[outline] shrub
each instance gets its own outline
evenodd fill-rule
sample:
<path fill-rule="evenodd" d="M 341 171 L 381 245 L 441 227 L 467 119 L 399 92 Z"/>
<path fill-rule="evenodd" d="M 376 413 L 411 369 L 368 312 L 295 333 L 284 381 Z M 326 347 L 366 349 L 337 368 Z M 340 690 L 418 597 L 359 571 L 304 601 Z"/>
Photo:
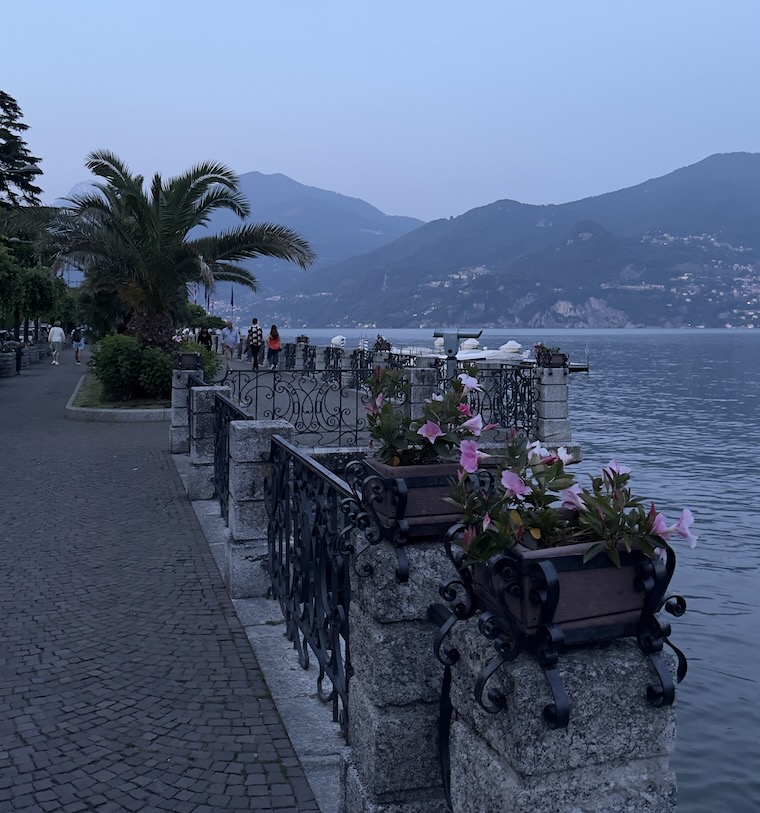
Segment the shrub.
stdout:
<path fill-rule="evenodd" d="M 167 399 L 171 397 L 173 356 L 159 348 L 151 347 L 143 349 L 139 375 L 139 384 L 146 397 L 157 399 Z"/>
<path fill-rule="evenodd" d="M 95 376 L 101 382 L 104 400 L 126 401 L 140 393 L 140 371 L 143 349 L 140 340 L 135 337 L 120 335 L 110 335 L 101 340 L 93 351 L 90 364 Z"/>

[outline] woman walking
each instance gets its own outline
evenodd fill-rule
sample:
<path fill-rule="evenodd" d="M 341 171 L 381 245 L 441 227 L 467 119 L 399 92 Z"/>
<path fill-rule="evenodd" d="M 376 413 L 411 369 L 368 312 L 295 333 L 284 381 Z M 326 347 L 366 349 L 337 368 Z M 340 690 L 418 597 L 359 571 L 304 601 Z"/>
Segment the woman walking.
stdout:
<path fill-rule="evenodd" d="M 281 347 L 280 339 L 277 327 L 274 323 L 271 327 L 267 340 L 267 360 L 274 371 L 277 368 L 278 358 Z"/>

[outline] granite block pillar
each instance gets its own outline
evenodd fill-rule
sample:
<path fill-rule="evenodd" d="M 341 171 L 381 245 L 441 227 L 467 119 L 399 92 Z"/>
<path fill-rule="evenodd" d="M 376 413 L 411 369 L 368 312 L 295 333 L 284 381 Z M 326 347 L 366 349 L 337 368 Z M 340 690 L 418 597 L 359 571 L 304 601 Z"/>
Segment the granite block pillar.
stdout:
<path fill-rule="evenodd" d="M 488 682 L 486 689 L 500 691 L 507 700 L 503 711 L 490 715 L 476 702 L 473 691 L 478 674 L 495 654 L 492 644 L 477 631 L 477 617 L 454 625 L 450 640 L 461 656 L 452 668 L 451 789 L 453 813 L 481 813 L 486 810 L 525 813 L 674 813 L 676 798 L 676 782 L 668 761 L 675 742 L 675 708 L 649 706 L 645 693 L 655 674 L 632 638 L 576 649 L 560 655 L 559 670 L 571 704 L 569 727 L 552 730 L 545 722 L 541 711 L 551 700 L 547 682 L 536 659 L 526 653 L 501 666 Z"/>
<path fill-rule="evenodd" d="M 546 445 L 555 448 L 559 446 L 569 447 L 572 443 L 572 438 L 568 407 L 568 395 L 569 371 L 567 367 L 560 368 L 536 368 L 536 377 L 537 439 Z"/>
<path fill-rule="evenodd" d="M 229 445 L 230 453 L 228 519 L 230 538 L 225 541 L 223 577 L 231 598 L 249 598 L 266 595 L 270 585 L 269 577 L 266 571 L 268 519 L 264 501 L 264 481 L 270 470 L 268 460 L 272 437 L 278 434 L 291 443 L 296 431 L 290 423 L 281 420 L 267 421 L 231 421 Z"/>
<path fill-rule="evenodd" d="M 188 412 L 188 380 L 191 373 L 198 375 L 197 371 L 174 369 L 172 375 L 171 413 L 170 436 L 170 451 L 174 454 L 189 453 L 190 447 Z"/>
<path fill-rule="evenodd" d="M 214 422 L 215 396 L 217 392 L 229 395 L 230 390 L 228 386 L 190 387 L 190 423 L 189 427 L 190 455 L 190 469 L 187 482 L 187 490 L 190 500 L 205 500 L 212 499 L 214 495 L 213 477 L 214 473 Z"/>
<path fill-rule="evenodd" d="M 442 543 L 409 546 L 410 579 L 402 583 L 396 578 L 397 558 L 392 546 L 383 543 L 363 549 L 352 563 L 352 597 L 350 608 L 351 660 L 354 673 L 350 683 L 349 726 L 350 756 L 344 759 L 341 782 L 341 813 L 442 813 L 446 810 L 438 761 L 438 720 L 442 669 L 433 651 L 434 628 L 426 618 L 429 604 L 439 601 L 438 584 L 453 577 L 453 567 L 444 552 Z M 367 570 L 371 570 L 368 576 L 353 575 Z"/>

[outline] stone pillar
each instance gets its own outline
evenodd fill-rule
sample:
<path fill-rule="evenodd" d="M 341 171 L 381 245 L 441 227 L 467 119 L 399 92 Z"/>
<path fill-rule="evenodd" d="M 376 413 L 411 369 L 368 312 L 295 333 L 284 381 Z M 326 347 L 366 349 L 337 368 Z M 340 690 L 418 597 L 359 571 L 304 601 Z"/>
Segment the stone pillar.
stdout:
<path fill-rule="evenodd" d="M 433 394 L 440 391 L 439 386 L 440 382 L 438 369 L 430 366 L 424 367 L 408 368 L 406 374 L 410 383 L 410 392 L 408 401 L 404 406 L 405 412 L 413 419 L 422 418 L 425 402 L 431 399 Z"/>
<path fill-rule="evenodd" d="M 269 474 L 270 467 L 268 461 L 272 437 L 276 433 L 291 442 L 296 432 L 291 424 L 284 420 L 264 421 L 231 421 L 229 446 L 230 450 L 228 520 L 230 537 L 225 539 L 223 578 L 231 598 L 247 598 L 265 596 L 271 583 L 266 572 L 268 519 L 264 501 L 264 480 Z"/>
<path fill-rule="evenodd" d="M 349 614 L 351 658 L 354 673 L 350 683 L 349 720 L 350 756 L 343 758 L 340 813 L 442 813 L 446 810 L 438 761 L 438 724 L 442 669 L 433 652 L 434 627 L 427 619 L 428 605 L 439 601 L 438 584 L 454 577 L 454 569 L 444 552 L 442 543 L 408 546 L 410 579 L 401 584 L 396 577 L 397 559 L 394 549 L 387 543 L 379 543 L 352 557 L 352 596 Z M 356 575 L 368 566 L 372 569 L 369 576 Z"/>
<path fill-rule="evenodd" d="M 197 371 L 174 369 L 172 373 L 171 421 L 170 430 L 170 451 L 174 454 L 189 453 L 190 447 L 188 416 L 188 378 L 191 372 L 197 375 Z"/>
<path fill-rule="evenodd" d="M 190 500 L 208 500 L 214 497 L 213 477 L 214 473 L 214 410 L 215 394 L 219 392 L 229 396 L 230 390 L 228 386 L 190 387 L 191 398 L 190 441 L 190 467 L 187 483 L 187 490 Z"/>
<path fill-rule="evenodd" d="M 567 729 L 550 730 L 541 713 L 552 698 L 537 659 L 525 654 L 500 667 L 484 688 L 502 692 L 507 702 L 503 711 L 491 715 L 482 709 L 472 694 L 478 673 L 495 654 L 492 644 L 477 631 L 477 618 L 455 624 L 450 637 L 461 657 L 452 668 L 451 789 L 453 813 L 482 813 L 487 810 L 523 813 L 674 813 L 676 800 L 676 783 L 668 758 L 675 744 L 675 708 L 649 706 L 644 693 L 655 674 L 633 639 L 623 639 L 605 644 L 570 651 L 560 655 L 559 668 L 570 702 L 570 719 Z"/>
<path fill-rule="evenodd" d="M 569 373 L 567 366 L 559 368 L 536 368 L 536 379 L 537 439 L 548 446 L 555 448 L 559 446 L 570 446 L 572 442 L 571 429 L 568 408 L 568 395 Z"/>

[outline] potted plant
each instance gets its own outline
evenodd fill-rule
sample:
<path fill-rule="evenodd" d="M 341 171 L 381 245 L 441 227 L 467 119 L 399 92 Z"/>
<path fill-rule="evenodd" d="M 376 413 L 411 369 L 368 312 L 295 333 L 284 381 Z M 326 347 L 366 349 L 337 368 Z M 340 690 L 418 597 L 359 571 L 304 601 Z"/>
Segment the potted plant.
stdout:
<path fill-rule="evenodd" d="M 567 366 L 568 361 L 568 354 L 561 352 L 559 346 L 546 346 L 541 342 L 537 342 L 534 346 L 534 355 L 536 359 L 536 365 L 539 367 L 558 368 Z"/>
<path fill-rule="evenodd" d="M 366 383 L 370 397 L 367 409 L 372 455 L 363 461 L 362 467 L 365 477 L 361 485 L 365 501 L 378 519 L 380 526 L 392 534 L 400 534 L 403 538 L 442 537 L 448 527 L 458 520 L 459 515 L 447 498 L 459 468 L 456 459 L 461 442 L 479 437 L 485 427 L 480 415 L 473 415 L 468 402 L 468 393 L 481 387 L 472 375 L 464 373 L 454 378 L 446 392 L 436 394 L 424 404 L 422 417 L 413 418 L 404 412 L 404 405 L 409 397 L 409 385 L 403 371 L 376 367 Z"/>
<path fill-rule="evenodd" d="M 676 562 L 671 540 L 681 538 L 694 548 L 697 538 L 691 531 L 693 517 L 687 508 L 672 526 L 656 508 L 631 492 L 631 470 L 613 460 L 583 488 L 564 467 L 572 460 L 564 448 L 553 451 L 513 435 L 504 454 L 490 458 L 462 443 L 461 472 L 449 499 L 460 514 L 460 521 L 450 529 L 446 548 L 461 576 L 442 588 L 442 595 L 451 602 L 452 620 L 469 617 L 481 609 L 485 634 L 497 641 L 500 662 L 516 657 L 523 648 L 535 653 L 547 673 L 556 700 L 546 719 L 552 724 L 567 725 L 567 707 L 556 670 L 558 653 L 567 647 L 634 635 L 657 671 L 661 687 L 651 690 L 650 700 L 657 705 L 672 703 L 674 691 L 668 670 L 658 657 L 671 629 L 655 616 L 663 607 L 675 615 L 684 613 L 685 601 L 666 595 Z M 685 673 L 685 658 L 674 647 L 679 659 L 679 680 Z M 458 596 L 457 588 L 464 589 L 465 600 Z"/>

